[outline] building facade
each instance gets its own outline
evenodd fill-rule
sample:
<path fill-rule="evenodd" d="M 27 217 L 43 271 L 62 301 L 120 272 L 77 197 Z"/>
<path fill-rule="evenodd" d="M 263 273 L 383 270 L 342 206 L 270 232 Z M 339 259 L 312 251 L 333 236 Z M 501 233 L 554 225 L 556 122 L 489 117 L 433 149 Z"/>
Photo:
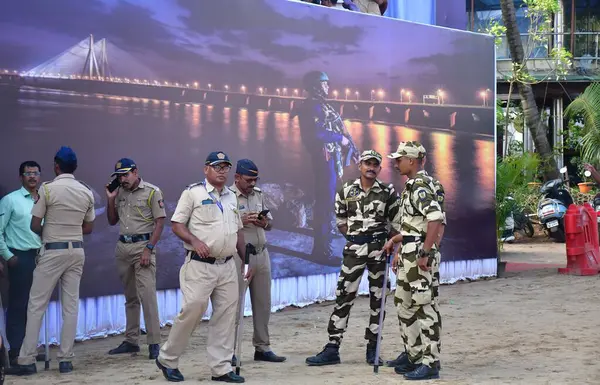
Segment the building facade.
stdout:
<path fill-rule="evenodd" d="M 549 138 L 552 145 L 562 147 L 563 139 L 562 132 L 567 129 L 563 116 L 564 109 L 572 99 L 576 98 L 591 82 L 600 81 L 600 0 L 560 0 L 560 11 L 554 15 L 553 26 L 554 31 L 545 35 L 543 39 L 536 41 L 529 37 L 530 21 L 526 14 L 527 8 L 522 0 L 515 0 L 517 19 L 527 59 L 527 67 L 531 75 L 539 81 L 532 85 L 538 105 L 544 110 L 549 129 Z M 496 21 L 502 24 L 502 19 L 499 0 L 466 0 L 466 5 L 469 31 L 485 32 L 491 22 Z M 510 71 L 511 65 L 510 53 L 505 38 L 497 49 L 497 97 L 505 102 L 508 98 L 509 84 L 505 75 Z M 554 72 L 555 63 L 550 56 L 553 47 L 563 47 L 573 55 L 572 65 L 566 77 L 558 80 Z M 522 134 L 524 151 L 534 151 L 530 135 L 526 126 Z M 571 167 L 569 158 L 575 154 L 567 152 L 562 156 L 557 156 L 557 161 L 560 167 L 564 165 Z M 499 156 L 504 153 L 507 146 L 499 146 Z M 518 95 L 514 89 L 510 99 L 518 99 Z"/>

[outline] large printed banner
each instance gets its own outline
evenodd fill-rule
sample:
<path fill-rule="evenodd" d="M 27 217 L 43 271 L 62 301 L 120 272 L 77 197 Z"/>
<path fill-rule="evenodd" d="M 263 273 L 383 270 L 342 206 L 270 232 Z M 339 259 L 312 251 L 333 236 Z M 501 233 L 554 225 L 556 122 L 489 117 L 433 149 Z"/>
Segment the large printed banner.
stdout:
<path fill-rule="evenodd" d="M 372 148 L 386 155 L 394 151 L 399 141 L 420 140 L 429 152 L 425 168 L 442 182 L 447 193 L 448 226 L 442 248 L 443 262 L 496 258 L 494 199 L 495 167 L 494 122 L 494 44 L 490 37 L 294 2 L 258 0 L 164 0 L 160 1 L 42 0 L 3 3 L 0 15 L 0 122 L 2 142 L 0 169 L 1 196 L 19 187 L 18 166 L 24 160 L 37 160 L 42 166 L 42 180 L 53 179 L 52 159 L 60 145 L 70 145 L 77 153 L 80 164 L 75 176 L 94 188 L 97 217 L 93 234 L 85 237 L 86 262 L 81 287 L 82 298 L 121 293 L 123 289 L 116 272 L 114 251 L 119 229 L 107 225 L 105 186 L 117 160 L 128 156 L 136 161 L 143 178 L 163 189 L 169 219 L 185 186 L 203 180 L 204 159 L 210 151 L 223 150 L 234 162 L 250 157 L 260 168 L 260 185 L 274 217 L 274 229 L 267 234 L 274 278 L 306 276 L 339 271 L 344 240 L 334 226 L 333 193 L 343 182 L 359 175 L 354 152 Z M 178 288 L 178 272 L 184 257 L 182 243 L 167 224 L 158 247 L 157 288 Z M 404 181 L 386 157 L 379 179 L 393 183 L 401 192 Z M 328 143 L 331 132 L 343 135 L 347 140 Z"/>

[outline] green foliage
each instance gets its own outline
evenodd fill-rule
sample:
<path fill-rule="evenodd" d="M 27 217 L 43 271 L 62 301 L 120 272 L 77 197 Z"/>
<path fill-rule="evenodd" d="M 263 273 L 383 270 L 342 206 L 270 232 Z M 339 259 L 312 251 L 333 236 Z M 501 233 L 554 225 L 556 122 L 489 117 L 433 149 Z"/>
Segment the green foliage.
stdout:
<path fill-rule="evenodd" d="M 523 153 L 525 154 L 513 155 L 498 160 L 496 179 L 496 226 L 498 233 L 498 237 L 500 237 L 501 229 L 515 204 L 522 208 L 526 207 L 528 204 L 524 198 L 531 195 L 531 191 L 527 184 L 537 179 L 538 172 L 540 164 L 540 160 L 537 154 L 529 153 Z M 506 199 L 509 195 L 515 199 L 515 203 Z"/>
<path fill-rule="evenodd" d="M 584 162 L 588 162 L 594 164 L 598 164 L 600 160 L 600 83 L 592 83 L 574 100 L 569 105 L 565 110 L 565 115 L 575 121 L 583 123 L 583 128 L 578 132 L 579 136 L 576 144 L 581 151 L 581 157 Z"/>
<path fill-rule="evenodd" d="M 529 27 L 527 31 L 527 36 L 523 38 L 524 63 L 520 64 L 514 62 L 510 72 L 506 74 L 502 74 L 506 81 L 527 84 L 531 84 L 543 82 L 551 78 L 558 80 L 565 78 L 572 66 L 573 54 L 563 47 L 553 47 L 551 41 L 555 30 L 553 24 L 554 14 L 560 11 L 560 0 L 524 0 L 522 6 L 529 21 Z M 540 47 L 544 47 L 549 53 L 549 61 L 553 64 L 553 68 L 544 79 L 538 80 L 527 72 L 527 62 L 530 58 L 532 52 Z M 502 45 L 506 32 L 506 27 L 496 21 L 492 21 L 484 32 L 494 36 L 497 47 Z"/>

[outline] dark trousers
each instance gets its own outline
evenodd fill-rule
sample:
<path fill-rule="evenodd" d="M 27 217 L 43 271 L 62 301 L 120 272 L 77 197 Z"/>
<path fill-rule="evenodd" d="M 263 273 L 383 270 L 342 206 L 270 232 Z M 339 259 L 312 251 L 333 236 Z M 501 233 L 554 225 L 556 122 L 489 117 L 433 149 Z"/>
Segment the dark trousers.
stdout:
<path fill-rule="evenodd" d="M 13 254 L 17 257 L 18 261 L 15 267 L 8 268 L 9 283 L 6 328 L 7 339 L 10 345 L 9 355 L 11 359 L 18 357 L 25 334 L 27 319 L 27 311 L 30 291 L 33 281 L 33 274 L 36 264 L 36 257 L 39 250 L 31 250 L 23 251 L 10 249 Z"/>

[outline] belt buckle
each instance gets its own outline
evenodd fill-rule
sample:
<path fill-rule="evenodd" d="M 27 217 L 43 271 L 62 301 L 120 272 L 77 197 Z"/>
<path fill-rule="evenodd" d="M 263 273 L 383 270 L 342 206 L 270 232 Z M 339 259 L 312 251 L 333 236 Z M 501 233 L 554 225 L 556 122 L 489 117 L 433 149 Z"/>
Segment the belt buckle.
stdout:
<path fill-rule="evenodd" d="M 125 242 L 128 243 L 132 243 L 133 241 L 133 237 L 129 235 L 125 235 L 124 238 Z"/>

